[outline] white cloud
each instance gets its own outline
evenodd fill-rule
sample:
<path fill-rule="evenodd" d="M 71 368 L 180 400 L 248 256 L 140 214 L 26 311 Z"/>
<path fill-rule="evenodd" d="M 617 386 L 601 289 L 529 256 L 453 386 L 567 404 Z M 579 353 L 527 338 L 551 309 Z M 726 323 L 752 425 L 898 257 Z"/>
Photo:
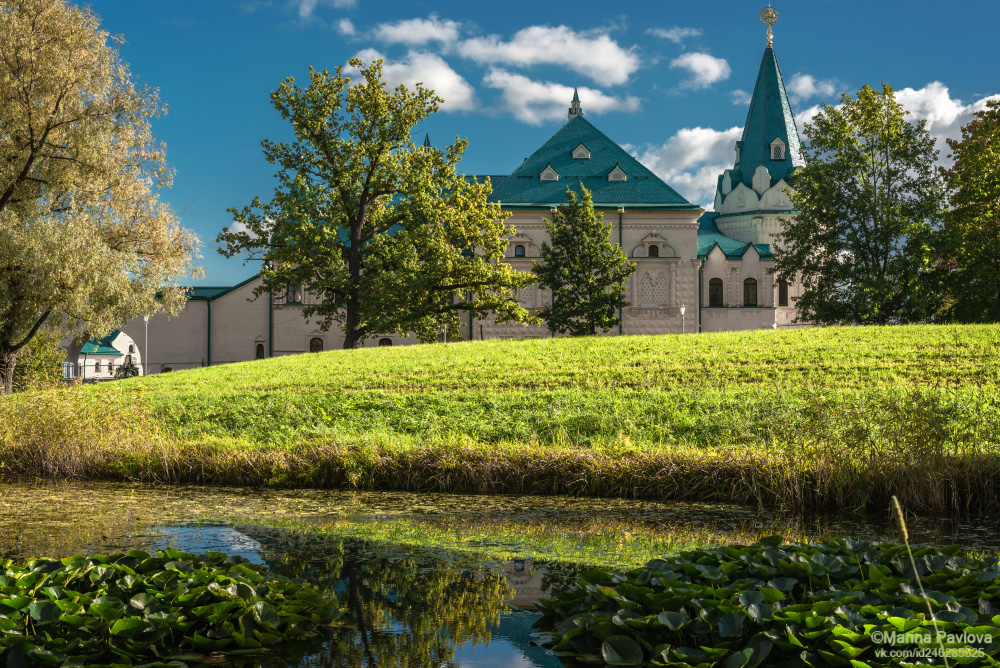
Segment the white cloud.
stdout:
<path fill-rule="evenodd" d="M 356 0 L 292 0 L 292 5 L 297 7 L 297 11 L 300 19 L 306 20 L 311 18 L 318 6 L 330 7 L 340 9 L 354 7 L 356 4 Z"/>
<path fill-rule="evenodd" d="M 392 44 L 405 44 L 411 46 L 417 46 L 426 44 L 430 42 L 438 42 L 446 46 L 450 45 L 457 41 L 460 27 L 460 23 L 449 20 L 440 20 L 433 15 L 425 19 L 419 18 L 404 20 L 393 23 L 381 23 L 374 30 L 373 36 L 376 40 Z"/>
<path fill-rule="evenodd" d="M 352 21 L 347 18 L 342 18 L 337 24 L 337 30 L 341 35 L 352 36 L 356 34 L 356 29 Z"/>
<path fill-rule="evenodd" d="M 936 141 L 936 146 L 939 151 L 938 164 L 950 164 L 948 157 L 949 149 L 945 140 L 961 138 L 961 127 L 970 122 L 974 113 L 985 108 L 988 100 L 1000 99 L 1000 94 L 991 95 L 966 104 L 959 99 L 951 97 L 948 87 L 941 82 L 934 81 L 919 89 L 905 88 L 895 91 L 896 98 L 908 113 L 907 120 L 914 122 L 927 119 L 927 129 Z M 811 120 L 823 109 L 818 104 L 796 114 L 796 122 L 805 142 L 803 125 Z"/>
<path fill-rule="evenodd" d="M 791 95 L 792 101 L 801 102 L 815 97 L 830 98 L 838 93 L 838 82 L 834 79 L 818 79 L 809 74 L 797 73 L 790 78 L 786 88 Z"/>
<path fill-rule="evenodd" d="M 683 27 L 674 27 L 669 29 L 657 28 L 648 29 L 646 33 L 669 40 L 679 45 L 683 45 L 683 40 L 690 37 L 694 37 L 702 35 L 703 31 L 697 28 Z"/>
<path fill-rule="evenodd" d="M 670 63 L 670 68 L 683 68 L 690 73 L 691 77 L 680 83 L 679 88 L 696 89 L 705 88 L 718 81 L 727 79 L 731 72 L 730 67 L 725 59 L 717 58 L 705 53 L 693 52 L 681 55 Z"/>
<path fill-rule="evenodd" d="M 586 76 L 601 84 L 608 85 L 625 83 L 631 74 L 639 68 L 640 60 L 633 48 L 624 49 L 604 32 L 579 33 L 566 26 L 530 26 L 517 32 L 510 41 L 503 42 L 497 35 L 470 39 L 460 42 L 457 47 L 458 53 L 477 62 L 491 64 L 503 63 L 520 66 L 528 66 L 545 64 L 561 66 Z"/>
<path fill-rule="evenodd" d="M 492 68 L 483 79 L 484 85 L 499 89 L 502 107 L 520 121 L 534 125 L 553 120 L 566 119 L 574 88 L 557 83 L 534 81 L 522 75 L 508 72 L 497 68 Z M 636 112 L 640 106 L 639 99 L 630 95 L 622 98 L 608 95 L 598 90 L 580 86 L 578 90 L 584 113 L 592 112 L 615 111 Z"/>
<path fill-rule="evenodd" d="M 751 101 L 752 97 L 750 93 L 740 89 L 738 89 L 731 92 L 731 100 L 734 105 L 739 106 L 749 105 Z"/>
<path fill-rule="evenodd" d="M 460 75 L 456 72 L 438 55 L 424 52 L 410 51 L 404 59 L 391 61 L 386 59 L 384 55 L 373 49 L 366 49 L 359 52 L 355 56 L 367 64 L 377 59 L 383 59 L 383 78 L 390 89 L 402 83 L 410 87 L 421 81 L 426 87 L 434 90 L 436 94 L 445 100 L 441 107 L 442 111 L 466 111 L 476 108 L 477 102 L 474 88 Z M 352 67 L 345 67 L 344 73 L 355 76 L 359 71 Z"/>
<path fill-rule="evenodd" d="M 935 81 L 919 89 L 906 88 L 896 91 L 897 99 L 907 111 L 911 112 L 907 119 L 912 121 L 927 118 L 927 127 L 931 134 L 939 139 L 938 147 L 944 155 L 948 150 L 947 145 L 942 140 L 946 138 L 960 138 L 962 126 L 970 122 L 974 113 L 985 109 L 987 101 L 1000 99 L 1000 93 L 985 97 L 968 104 L 963 104 L 961 100 L 952 98 L 948 88 L 943 83 Z"/>
<path fill-rule="evenodd" d="M 725 169 L 732 168 L 735 158 L 735 142 L 741 138 L 743 129 L 736 127 L 721 131 L 710 128 L 697 127 L 681 129 L 660 146 L 647 146 L 637 155 L 640 161 L 690 201 L 710 208 L 713 201 L 718 177 Z"/>

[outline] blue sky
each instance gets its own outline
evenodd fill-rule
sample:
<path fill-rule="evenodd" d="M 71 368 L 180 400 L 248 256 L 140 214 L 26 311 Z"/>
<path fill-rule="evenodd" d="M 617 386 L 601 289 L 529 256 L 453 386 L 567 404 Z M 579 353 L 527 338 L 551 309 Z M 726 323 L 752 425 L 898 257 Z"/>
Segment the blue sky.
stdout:
<path fill-rule="evenodd" d="M 462 167 L 470 174 L 508 174 L 564 123 L 573 87 L 579 87 L 585 116 L 694 203 L 710 203 L 717 174 L 733 164 L 733 145 L 741 130 L 765 43 L 765 29 L 759 21 L 760 0 L 717 0 L 711 3 L 623 2 L 368 2 L 357 0 L 131 0 L 97 0 L 92 6 L 108 31 L 125 37 L 122 53 L 137 80 L 157 88 L 170 113 L 154 121 L 154 133 L 167 144 L 169 164 L 176 170 L 174 185 L 162 195 L 202 239 L 203 285 L 229 285 L 249 277 L 257 268 L 217 255 L 215 237 L 232 219 L 225 209 L 248 204 L 255 195 L 269 200 L 274 188 L 273 171 L 259 152 L 261 139 L 288 139 L 288 128 L 271 106 L 267 95 L 288 75 L 306 83 L 309 66 L 332 70 L 356 55 L 385 58 L 387 76 L 395 82 L 423 82 L 446 98 L 443 110 L 418 129 L 419 142 L 427 131 L 433 144 L 444 145 L 460 135 L 471 141 Z M 836 103 L 842 91 L 854 93 L 864 84 L 891 83 L 913 115 L 929 119 L 932 134 L 940 138 L 958 136 L 960 127 L 1000 89 L 995 70 L 994 28 L 1000 18 L 1000 5 L 987 0 L 946 3 L 922 1 L 780 0 L 773 44 L 800 124 L 822 103 Z"/>

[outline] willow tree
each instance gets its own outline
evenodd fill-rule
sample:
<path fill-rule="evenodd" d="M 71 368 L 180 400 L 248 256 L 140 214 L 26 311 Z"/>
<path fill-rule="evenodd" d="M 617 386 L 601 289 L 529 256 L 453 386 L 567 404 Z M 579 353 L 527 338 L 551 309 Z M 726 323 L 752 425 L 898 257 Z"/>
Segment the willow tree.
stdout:
<path fill-rule="evenodd" d="M 442 100 L 420 84 L 388 90 L 383 83 L 381 60 L 367 66 L 355 58 L 349 64 L 359 75 L 354 81 L 339 67 L 334 74 L 310 69 L 310 86 L 300 89 L 290 77 L 270 96 L 274 106 L 291 124 L 295 142 L 262 141 L 266 161 L 278 165 L 277 186 L 269 203 L 255 197 L 250 206 L 230 210 L 237 224 L 219 234 L 222 255 L 264 261 L 255 295 L 285 294 L 288 285 L 303 286 L 315 299 L 303 308 L 303 316 L 316 319 L 324 330 L 338 322 L 345 334 L 344 348 L 357 348 L 377 333 L 416 334 L 421 341 L 435 340 L 440 330 L 459 331 L 461 314 L 494 315 L 498 322 L 533 320 L 515 299 L 515 292 L 535 280 L 530 274 L 518 273 L 502 262 L 511 232 L 498 203 L 489 202 L 490 184 L 467 180 L 455 172 L 468 142 L 462 139 L 443 149 L 416 146 L 411 137 L 415 126 L 437 110 Z"/>
<path fill-rule="evenodd" d="M 0 0 L 0 389 L 9 394 L 18 354 L 43 326 L 68 335 L 103 334 L 130 317 L 177 305 L 183 297 L 176 281 L 191 272 L 190 260 L 197 238 L 182 229 L 168 207 L 158 200 L 158 189 L 170 182 L 162 146 L 152 138 L 149 120 L 161 111 L 155 91 L 137 88 L 117 49 L 118 41 L 102 29 L 95 13 L 60 0 Z"/>

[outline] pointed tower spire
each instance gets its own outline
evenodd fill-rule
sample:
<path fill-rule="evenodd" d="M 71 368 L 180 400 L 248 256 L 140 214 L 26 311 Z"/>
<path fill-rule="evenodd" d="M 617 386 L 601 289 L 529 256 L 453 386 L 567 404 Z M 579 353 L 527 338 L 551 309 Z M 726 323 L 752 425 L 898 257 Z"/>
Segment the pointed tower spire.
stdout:
<path fill-rule="evenodd" d="M 423 143 L 423 147 L 426 148 L 431 148 L 431 144 L 429 138 L 429 133 L 425 133 L 425 139 Z"/>
<path fill-rule="evenodd" d="M 568 120 L 571 121 L 578 116 L 582 116 L 583 113 L 577 89 L 575 87 L 571 105 L 569 109 Z"/>
<path fill-rule="evenodd" d="M 766 168 L 772 182 L 785 179 L 793 169 L 804 165 L 800 140 L 781 73 L 772 47 L 769 43 L 764 52 L 741 140 L 738 144 L 738 168 L 742 175 L 742 179 L 750 188 L 756 171 L 761 166 Z M 775 20 L 777 12 L 769 7 L 761 14 L 771 11 Z"/>

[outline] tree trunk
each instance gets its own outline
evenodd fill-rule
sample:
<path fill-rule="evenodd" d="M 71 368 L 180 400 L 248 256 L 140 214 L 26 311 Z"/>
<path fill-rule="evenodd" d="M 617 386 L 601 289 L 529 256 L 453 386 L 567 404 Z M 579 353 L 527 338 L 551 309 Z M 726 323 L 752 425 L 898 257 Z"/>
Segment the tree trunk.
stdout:
<path fill-rule="evenodd" d="M 4 351 L 0 353 L 0 395 L 11 395 L 13 387 L 13 376 L 17 361 L 17 352 Z"/>
<path fill-rule="evenodd" d="M 356 299 L 352 297 L 348 299 L 344 329 L 345 337 L 343 345 L 343 349 L 354 349 L 362 347 L 365 339 L 365 330 L 360 326 L 359 319 L 359 306 Z"/>

